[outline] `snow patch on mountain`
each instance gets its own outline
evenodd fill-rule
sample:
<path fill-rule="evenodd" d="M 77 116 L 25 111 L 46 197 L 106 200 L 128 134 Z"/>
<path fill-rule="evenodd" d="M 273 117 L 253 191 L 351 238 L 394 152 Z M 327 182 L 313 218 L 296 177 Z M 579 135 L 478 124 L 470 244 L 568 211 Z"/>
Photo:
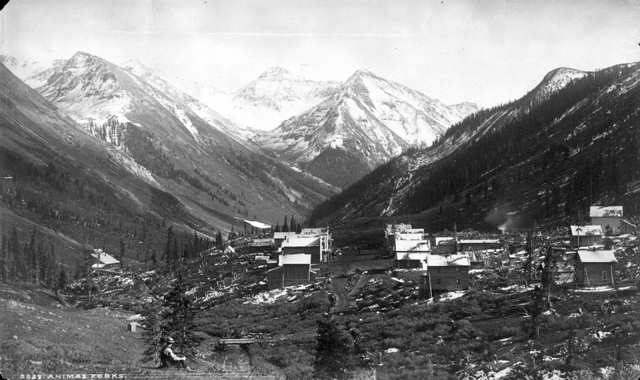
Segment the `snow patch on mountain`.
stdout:
<path fill-rule="evenodd" d="M 241 89 L 231 93 L 209 91 L 201 100 L 238 124 L 262 131 L 272 130 L 285 120 L 307 110 L 330 95 L 339 87 L 339 83 L 327 81 L 314 81 L 294 74 L 283 68 L 275 67 L 267 70 Z"/>

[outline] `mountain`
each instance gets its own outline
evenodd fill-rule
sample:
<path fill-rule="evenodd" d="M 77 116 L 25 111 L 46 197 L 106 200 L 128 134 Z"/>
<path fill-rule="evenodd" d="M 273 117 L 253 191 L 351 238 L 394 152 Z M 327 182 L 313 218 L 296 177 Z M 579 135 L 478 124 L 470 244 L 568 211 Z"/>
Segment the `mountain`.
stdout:
<path fill-rule="evenodd" d="M 178 88 L 157 74 L 156 71 L 137 61 L 133 60 L 127 60 L 121 67 L 147 82 L 167 96 L 182 103 L 210 125 L 229 135 L 233 136 L 240 142 L 244 142 L 256 132 L 243 126 L 234 123 L 221 115 L 199 100 L 183 91 Z"/>
<path fill-rule="evenodd" d="M 82 259 L 85 246 L 101 247 L 110 252 L 117 252 L 123 247 L 131 258 L 134 251 L 139 255 L 152 251 L 161 252 L 164 247 L 167 226 L 174 224 L 183 231 L 193 228 L 212 233 L 201 220 L 192 216 L 176 197 L 161 189 L 153 179 L 135 174 L 135 163 L 123 159 L 117 148 L 103 144 L 14 75 L 0 63 L 0 231 L 3 242 L 14 230 L 21 241 L 29 241 L 29 236 L 40 236 L 39 241 L 56 252 L 60 260 L 70 266 L 75 266 Z"/>
<path fill-rule="evenodd" d="M 59 60 L 48 61 L 31 59 L 21 59 L 10 55 L 0 54 L 0 62 L 15 75 L 20 78 L 25 78 L 33 76 L 52 66 L 58 65 L 62 62 Z"/>
<path fill-rule="evenodd" d="M 448 127 L 462 119 L 477 108 L 469 103 L 450 106 L 400 84 L 386 80 L 368 71 L 358 70 L 328 98 L 305 112 L 285 121 L 275 130 L 256 136 L 253 141 L 277 156 L 301 167 L 335 185 L 343 187 L 352 183 L 378 165 L 387 161 L 409 147 L 418 144 L 430 144 L 445 133 Z"/>
<path fill-rule="evenodd" d="M 281 67 L 273 67 L 268 69 L 247 85 L 232 93 L 226 93 L 208 91 L 202 99 L 208 105 L 215 108 L 238 124 L 262 131 L 271 130 L 278 126 L 282 121 L 302 112 L 323 100 L 339 87 L 338 82 L 312 80 L 296 75 Z"/>
<path fill-rule="evenodd" d="M 640 63 L 615 66 L 594 72 L 581 72 L 565 68 L 552 71 L 533 90 L 514 102 L 478 112 L 448 130 L 444 137 L 431 147 L 410 150 L 377 169 L 346 190 L 315 208 L 311 218 L 314 222 L 359 223 L 375 217 L 379 224 L 386 220 L 411 220 L 433 230 L 452 228 L 455 222 L 459 228 L 469 227 L 489 229 L 510 224 L 532 225 L 535 220 L 538 225 L 577 222 L 591 204 L 624 204 L 631 214 L 637 213 L 640 175 L 638 157 L 639 140 L 637 103 L 640 96 Z"/>
<path fill-rule="evenodd" d="M 312 206 L 333 193 L 332 187 L 317 179 L 294 170 L 248 146 L 226 132 L 229 127 L 225 120 L 187 95 L 180 92 L 160 78 L 140 71 L 140 67 L 123 68 L 91 54 L 78 52 L 63 64 L 53 69 L 45 84 L 36 90 L 99 140 L 117 150 L 122 163 L 127 163 L 131 172 L 160 189 L 175 196 L 191 215 L 218 229 L 229 230 L 239 217 L 248 217 L 276 223 L 285 215 L 304 216 Z"/>

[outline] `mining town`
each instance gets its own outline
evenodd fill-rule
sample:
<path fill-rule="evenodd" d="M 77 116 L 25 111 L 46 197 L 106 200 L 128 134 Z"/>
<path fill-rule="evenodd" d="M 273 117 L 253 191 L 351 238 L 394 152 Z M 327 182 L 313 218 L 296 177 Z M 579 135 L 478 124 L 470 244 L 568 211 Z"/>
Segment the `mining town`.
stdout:
<path fill-rule="evenodd" d="M 640 0 L 99 0 L 12 0 L 0 2 L 0 380 L 69 379 L 211 380 L 640 380 Z"/>

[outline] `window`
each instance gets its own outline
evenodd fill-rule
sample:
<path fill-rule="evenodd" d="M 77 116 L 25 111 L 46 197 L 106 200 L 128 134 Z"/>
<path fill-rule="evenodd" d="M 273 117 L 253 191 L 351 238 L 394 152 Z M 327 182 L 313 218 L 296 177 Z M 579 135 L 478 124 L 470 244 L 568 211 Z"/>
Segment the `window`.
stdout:
<path fill-rule="evenodd" d="M 607 271 L 603 271 L 602 274 L 602 279 L 603 281 L 607 281 L 608 277 L 608 273 Z"/>

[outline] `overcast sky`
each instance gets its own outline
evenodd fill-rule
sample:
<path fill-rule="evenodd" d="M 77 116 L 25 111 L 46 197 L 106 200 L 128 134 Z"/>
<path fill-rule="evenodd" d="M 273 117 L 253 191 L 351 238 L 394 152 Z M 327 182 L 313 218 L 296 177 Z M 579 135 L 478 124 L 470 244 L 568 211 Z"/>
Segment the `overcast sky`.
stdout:
<path fill-rule="evenodd" d="M 67 58 L 80 49 L 118 63 L 133 58 L 164 71 L 209 83 L 226 90 L 239 88 L 270 66 L 279 65 L 315 79 L 345 80 L 357 68 L 365 68 L 450 103 L 469 100 L 487 106 L 517 98 L 532 87 L 551 69 L 562 66 L 591 70 L 618 63 L 640 60 L 640 0 L 556 0 L 548 1 L 516 0 L 449 1 L 411 0 L 262 0 L 173 0 L 12 0 L 0 14 L 0 51 L 21 57 L 42 59 Z"/>

